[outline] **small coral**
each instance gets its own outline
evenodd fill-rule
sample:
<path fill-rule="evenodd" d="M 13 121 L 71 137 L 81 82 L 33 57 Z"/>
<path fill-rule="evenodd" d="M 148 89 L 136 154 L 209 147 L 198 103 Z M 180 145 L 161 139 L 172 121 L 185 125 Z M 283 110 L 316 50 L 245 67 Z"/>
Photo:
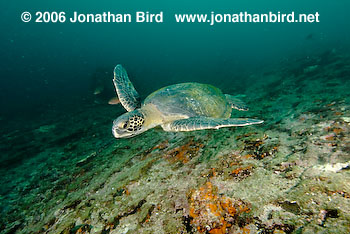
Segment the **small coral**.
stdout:
<path fill-rule="evenodd" d="M 241 200 L 237 200 L 220 195 L 217 194 L 217 188 L 213 186 L 211 182 L 207 182 L 204 186 L 200 187 L 199 189 L 192 192 L 190 198 L 190 209 L 189 214 L 192 219 L 192 224 L 196 227 L 199 232 L 208 232 L 212 234 L 226 233 L 227 229 L 237 222 L 239 216 L 243 213 L 248 213 L 250 210 L 249 206 Z"/>

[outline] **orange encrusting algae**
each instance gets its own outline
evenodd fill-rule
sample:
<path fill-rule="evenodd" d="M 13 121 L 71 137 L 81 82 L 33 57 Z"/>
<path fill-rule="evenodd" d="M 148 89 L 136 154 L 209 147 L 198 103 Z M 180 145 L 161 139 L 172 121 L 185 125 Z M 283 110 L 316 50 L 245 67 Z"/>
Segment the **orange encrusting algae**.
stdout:
<path fill-rule="evenodd" d="M 241 175 L 245 173 L 250 173 L 248 172 L 252 170 L 252 166 L 250 164 L 249 166 L 236 168 L 237 169 L 232 170 L 231 173 L 233 176 L 237 176 Z"/>
<path fill-rule="evenodd" d="M 168 147 L 169 143 L 168 140 L 166 140 L 162 142 L 152 148 L 151 151 L 156 150 L 157 149 L 162 150 Z"/>
<path fill-rule="evenodd" d="M 217 188 L 213 186 L 211 182 L 207 182 L 204 186 L 200 187 L 199 189 L 192 192 L 190 199 L 190 207 L 189 214 L 192 218 L 192 224 L 196 227 L 199 232 L 208 232 L 212 234 L 222 234 L 227 233 L 227 228 L 231 227 L 236 221 L 239 215 L 243 213 L 248 213 L 250 210 L 247 204 L 240 200 L 237 200 L 217 194 Z"/>
<path fill-rule="evenodd" d="M 165 156 L 172 162 L 177 162 L 179 161 L 183 163 L 183 164 L 187 163 L 197 154 L 200 149 L 204 147 L 204 145 L 197 142 L 194 142 L 192 138 L 187 144 L 176 147 L 173 149 L 168 151 Z"/>
<path fill-rule="evenodd" d="M 335 134 L 339 134 L 343 132 L 344 131 L 340 128 L 334 128 L 333 131 Z"/>

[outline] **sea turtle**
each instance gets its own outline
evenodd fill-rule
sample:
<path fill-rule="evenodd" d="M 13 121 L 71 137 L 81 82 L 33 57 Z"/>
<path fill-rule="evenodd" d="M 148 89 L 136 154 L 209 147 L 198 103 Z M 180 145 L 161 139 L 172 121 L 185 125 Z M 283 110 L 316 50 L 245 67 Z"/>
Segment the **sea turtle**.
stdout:
<path fill-rule="evenodd" d="M 135 136 L 157 126 L 161 126 L 163 130 L 172 132 L 185 131 L 190 131 L 206 129 L 218 129 L 223 127 L 240 126 L 244 126 L 263 123 L 263 120 L 244 118 L 230 118 L 232 109 L 233 108 L 240 110 L 248 110 L 243 102 L 236 98 L 228 94 L 224 94 L 217 88 L 211 85 L 196 83 L 182 83 L 168 86 L 160 89 L 154 92 L 147 97 L 141 105 L 139 95 L 130 81 L 126 71 L 121 65 L 117 65 L 114 70 L 114 77 L 113 82 L 119 99 L 122 105 L 128 112 L 120 116 L 113 121 L 112 132 L 115 138 L 125 138 Z"/>

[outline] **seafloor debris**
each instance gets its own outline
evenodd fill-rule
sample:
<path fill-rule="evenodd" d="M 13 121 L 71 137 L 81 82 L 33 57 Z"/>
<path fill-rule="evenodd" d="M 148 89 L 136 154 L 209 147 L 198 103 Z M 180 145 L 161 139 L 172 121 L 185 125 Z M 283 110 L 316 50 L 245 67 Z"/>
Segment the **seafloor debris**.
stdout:
<path fill-rule="evenodd" d="M 240 216 L 244 213 L 248 213 L 250 210 L 250 205 L 238 199 L 234 199 L 227 197 L 218 194 L 217 188 L 213 186 L 211 182 L 207 182 L 204 186 L 200 187 L 199 189 L 192 192 L 190 198 L 190 210 L 189 214 L 192 219 L 191 223 L 196 227 L 199 232 L 208 232 L 214 234 L 226 233 L 227 229 L 233 225 L 238 224 Z"/>
<path fill-rule="evenodd" d="M 252 165 L 250 165 L 243 167 L 239 167 L 232 170 L 230 174 L 231 175 L 235 178 L 244 179 L 244 178 L 249 176 L 251 174 L 253 167 Z"/>
<path fill-rule="evenodd" d="M 338 210 L 334 209 L 329 209 L 325 210 L 322 210 L 319 212 L 317 221 L 320 226 L 324 226 L 325 223 L 328 218 L 337 218 L 339 217 Z"/>
<path fill-rule="evenodd" d="M 268 137 L 265 133 L 262 138 L 252 138 L 250 137 L 244 140 L 244 151 L 247 152 L 246 157 L 252 157 L 259 160 L 272 155 L 278 150 L 278 146 L 277 144 L 271 145 L 273 144 L 265 144 L 265 140 L 269 138 Z"/>

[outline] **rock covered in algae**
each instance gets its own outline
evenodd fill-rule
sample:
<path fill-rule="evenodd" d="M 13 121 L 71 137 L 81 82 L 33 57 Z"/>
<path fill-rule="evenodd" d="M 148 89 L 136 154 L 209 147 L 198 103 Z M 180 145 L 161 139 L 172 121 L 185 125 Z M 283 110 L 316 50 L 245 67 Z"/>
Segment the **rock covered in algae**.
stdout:
<path fill-rule="evenodd" d="M 201 187 L 197 190 L 193 191 L 190 197 L 190 209 L 189 214 L 192 219 L 191 222 L 197 229 L 200 232 L 208 232 L 214 234 L 226 233 L 226 229 L 237 223 L 239 216 L 250 211 L 249 205 L 240 200 L 236 200 L 231 198 L 220 195 L 217 192 L 217 188 L 213 186 L 211 182 L 207 182 L 204 186 Z"/>

